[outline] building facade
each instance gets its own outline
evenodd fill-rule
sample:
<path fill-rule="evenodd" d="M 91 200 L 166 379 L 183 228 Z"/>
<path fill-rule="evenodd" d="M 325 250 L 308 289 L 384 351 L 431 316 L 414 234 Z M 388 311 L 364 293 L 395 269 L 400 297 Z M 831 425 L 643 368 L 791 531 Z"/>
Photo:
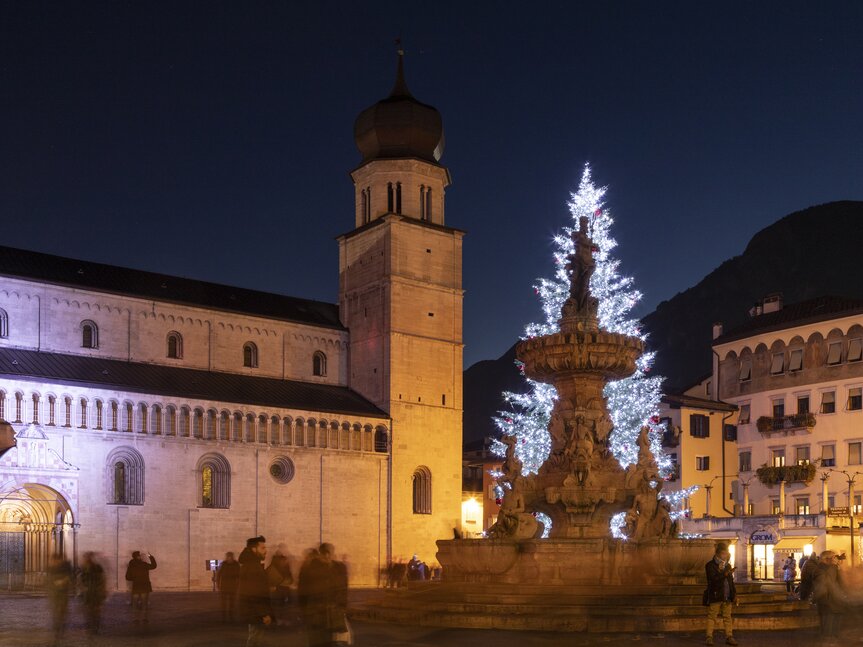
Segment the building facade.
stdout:
<path fill-rule="evenodd" d="M 736 477 L 731 492 L 738 515 L 734 519 L 702 519 L 691 526 L 738 542 L 738 565 L 753 579 L 775 579 L 784 557 L 829 549 L 848 554 L 856 564 L 860 561 L 860 545 L 855 516 L 861 512 L 860 487 L 863 483 L 863 430 L 863 305 L 863 301 L 826 297 L 784 306 L 779 295 L 771 295 L 751 309 L 749 321 L 727 333 L 715 328 L 713 380 L 719 400 L 737 407 Z"/>
<path fill-rule="evenodd" d="M 158 557 L 154 586 L 166 589 L 210 588 L 212 561 L 242 548 L 247 537 L 264 534 L 271 547 L 295 555 L 323 541 L 332 542 L 349 563 L 353 585 L 374 585 L 389 559 L 415 554 L 433 563 L 436 539 L 449 538 L 461 515 L 461 232 L 444 226 L 444 193 L 450 174 L 439 162 L 443 136 L 439 113 L 412 98 L 404 84 L 401 55 L 394 93 L 361 114 L 354 129 L 363 160 L 353 174 L 357 195 L 353 228 L 340 238 L 339 303 L 311 301 L 0 247 L 0 417 L 13 425 L 17 444 L 0 459 L 0 576 L 20 585 L 37 582 L 51 553 L 59 552 L 75 562 L 88 549 L 101 554 L 113 586 L 124 588 L 123 573 L 132 549 L 147 550 Z"/>

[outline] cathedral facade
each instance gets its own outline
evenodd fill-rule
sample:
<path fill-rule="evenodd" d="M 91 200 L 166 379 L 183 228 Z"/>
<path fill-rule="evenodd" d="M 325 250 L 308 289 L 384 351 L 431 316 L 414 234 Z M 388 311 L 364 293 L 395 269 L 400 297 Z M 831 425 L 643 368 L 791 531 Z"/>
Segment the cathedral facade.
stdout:
<path fill-rule="evenodd" d="M 444 194 L 450 175 L 440 163 L 444 134 L 437 110 L 414 99 L 405 85 L 400 55 L 396 84 L 390 96 L 359 114 L 354 132 L 363 160 L 352 176 L 356 190 L 354 227 L 339 238 L 339 303 L 318 302 L 8 248 L 0 248 L 0 415 L 15 431 L 16 446 L 0 458 L 0 586 L 26 586 L 38 582 L 51 553 L 61 553 L 75 563 L 89 549 L 101 554 L 113 586 L 122 590 L 125 565 L 134 549 L 150 552 L 159 560 L 153 578 L 156 589 L 202 589 L 211 587 L 211 561 L 242 548 L 247 537 L 265 534 L 271 549 L 296 555 L 326 540 L 349 562 L 353 585 L 375 585 L 387 560 L 414 555 L 434 563 L 437 539 L 450 538 L 461 514 L 462 345 L 461 231 L 444 225 Z"/>

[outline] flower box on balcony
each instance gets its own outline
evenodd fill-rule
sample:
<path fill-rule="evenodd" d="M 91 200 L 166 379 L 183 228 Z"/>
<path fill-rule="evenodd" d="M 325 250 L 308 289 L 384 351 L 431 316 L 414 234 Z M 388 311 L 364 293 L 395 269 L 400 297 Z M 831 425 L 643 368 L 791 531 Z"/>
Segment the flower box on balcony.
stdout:
<path fill-rule="evenodd" d="M 816 424 L 816 417 L 814 413 L 800 413 L 791 415 L 772 417 L 774 416 L 762 416 L 757 419 L 756 426 L 760 433 L 767 433 L 803 429 L 810 431 Z"/>
<path fill-rule="evenodd" d="M 762 484 L 769 486 L 775 485 L 782 481 L 789 482 L 803 482 L 807 484 L 813 480 L 816 474 L 816 469 L 815 465 L 811 463 L 800 465 L 793 465 L 777 467 L 764 465 L 756 470 L 757 477 Z"/>

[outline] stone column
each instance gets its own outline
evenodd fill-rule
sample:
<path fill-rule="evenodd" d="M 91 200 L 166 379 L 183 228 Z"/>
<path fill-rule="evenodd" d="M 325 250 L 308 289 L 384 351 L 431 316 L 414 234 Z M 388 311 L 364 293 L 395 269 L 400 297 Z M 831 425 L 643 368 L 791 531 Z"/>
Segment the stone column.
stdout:
<path fill-rule="evenodd" d="M 821 512 L 826 515 L 829 510 L 829 498 L 828 485 L 829 475 L 821 475 L 822 487 L 822 493 Z"/>
<path fill-rule="evenodd" d="M 705 517 L 709 518 L 710 516 L 711 496 L 712 486 L 708 485 L 705 488 L 706 497 L 705 512 Z"/>
<path fill-rule="evenodd" d="M 743 484 L 743 511 L 742 516 L 749 516 L 750 503 L 749 498 L 749 482 Z"/>
<path fill-rule="evenodd" d="M 786 502 L 785 489 L 786 483 L 783 479 L 779 484 L 779 502 L 780 516 L 785 515 L 785 508 Z"/>

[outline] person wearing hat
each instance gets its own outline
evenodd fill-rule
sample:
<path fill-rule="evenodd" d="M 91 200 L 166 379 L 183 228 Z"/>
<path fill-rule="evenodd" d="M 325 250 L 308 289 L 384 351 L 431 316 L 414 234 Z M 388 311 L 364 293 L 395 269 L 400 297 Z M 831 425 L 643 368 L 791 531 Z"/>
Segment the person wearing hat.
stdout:
<path fill-rule="evenodd" d="M 717 543 L 714 556 L 706 565 L 707 588 L 705 592 L 705 603 L 707 607 L 706 645 L 714 645 L 713 636 L 714 628 L 721 615 L 725 633 L 725 642 L 729 645 L 739 645 L 733 635 L 732 608 L 736 599 L 736 592 L 733 577 L 734 568 L 729 564 L 730 554 L 726 543 Z"/>

